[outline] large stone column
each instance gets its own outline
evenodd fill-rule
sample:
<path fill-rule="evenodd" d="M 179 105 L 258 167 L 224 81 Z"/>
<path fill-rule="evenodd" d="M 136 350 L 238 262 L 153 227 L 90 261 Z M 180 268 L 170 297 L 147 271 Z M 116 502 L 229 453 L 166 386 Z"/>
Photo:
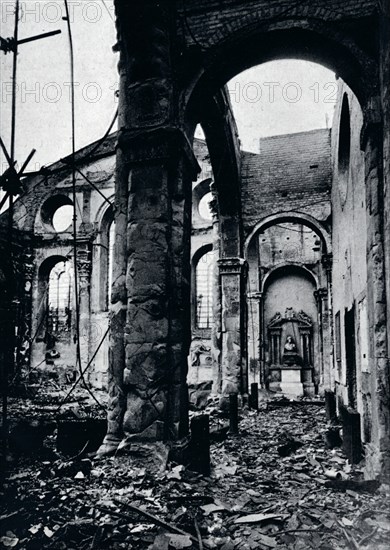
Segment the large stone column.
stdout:
<path fill-rule="evenodd" d="M 127 206 L 128 196 L 127 185 L 116 185 L 115 202 L 114 208 L 115 214 L 115 227 L 114 256 L 112 276 L 112 285 L 110 311 L 110 322 L 107 377 L 108 389 L 107 434 L 98 454 L 108 454 L 115 451 L 123 437 L 123 419 L 126 407 L 126 395 L 123 382 L 123 373 L 125 365 L 125 357 L 124 334 L 126 322 L 127 300 L 126 275 L 127 265 L 127 241 L 126 237 L 127 225 Z M 117 152 L 116 182 L 126 181 L 128 177 L 128 170 L 123 153 L 119 148 Z"/>
<path fill-rule="evenodd" d="M 198 166 L 186 137 L 177 124 L 176 90 L 172 70 L 175 52 L 172 46 L 174 27 L 173 5 L 170 1 L 137 0 L 130 2 L 116 0 L 119 51 L 120 92 L 116 195 L 116 243 L 114 260 L 117 265 L 114 280 L 111 312 L 109 433 L 102 451 L 112 450 L 123 433 L 140 438 L 175 439 L 187 431 L 188 394 L 186 386 L 187 358 L 190 341 L 190 240 L 191 218 L 191 179 L 196 176 Z M 118 242 L 120 237 L 127 242 L 122 247 Z"/>
<path fill-rule="evenodd" d="M 171 439 L 186 431 L 186 387 L 187 359 L 190 342 L 190 197 L 191 188 L 188 184 L 190 150 L 185 151 L 185 142 L 182 134 L 165 129 L 146 139 L 138 136 L 136 142 L 120 141 L 120 146 L 135 154 L 131 161 L 127 235 L 128 249 L 126 283 L 128 298 L 125 337 L 126 367 L 124 373 L 127 401 L 124 423 L 124 432 L 152 437 Z"/>
<path fill-rule="evenodd" d="M 388 479 L 390 475 L 390 443 L 388 435 L 390 431 L 389 386 L 389 364 L 387 342 L 386 282 L 384 262 L 383 233 L 384 203 L 383 199 L 382 128 L 379 123 L 366 123 L 362 133 L 362 143 L 365 153 L 365 167 L 366 201 L 368 212 L 367 257 L 368 274 L 367 287 L 368 314 L 370 339 L 370 350 L 372 421 L 371 443 L 366 446 L 366 455 L 367 461 L 366 472 L 368 476 L 380 475 Z"/>
<path fill-rule="evenodd" d="M 247 270 L 247 262 L 241 258 L 223 258 L 218 261 L 220 273 L 221 294 L 222 342 L 221 362 L 222 372 L 222 388 L 221 406 L 225 407 L 229 393 L 239 393 L 243 395 L 248 394 L 248 385 L 246 351 L 246 328 L 245 299 L 244 295 Z"/>

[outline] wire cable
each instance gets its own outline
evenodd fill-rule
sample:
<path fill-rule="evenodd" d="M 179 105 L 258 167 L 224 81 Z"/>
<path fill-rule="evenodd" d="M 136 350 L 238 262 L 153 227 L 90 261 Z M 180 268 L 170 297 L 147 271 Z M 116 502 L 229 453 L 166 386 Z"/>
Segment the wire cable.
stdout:
<path fill-rule="evenodd" d="M 101 1 L 109 16 L 112 21 L 114 22 L 114 19 L 105 1 L 106 0 L 101 0 Z"/>
<path fill-rule="evenodd" d="M 84 373 L 88 370 L 100 349 L 102 345 L 110 330 L 110 325 L 106 331 L 101 340 L 93 355 L 84 369 L 82 369 L 79 376 L 68 393 L 60 404 L 56 412 L 58 412 L 61 408 L 67 401 L 69 397 L 73 392 L 81 379 L 82 381 Z M 104 410 L 107 409 L 97 400 L 95 396 L 93 396 L 97 404 Z"/>
<path fill-rule="evenodd" d="M 78 276 L 77 247 L 77 215 L 76 206 L 77 202 L 76 191 L 76 176 L 75 155 L 76 151 L 75 142 L 75 89 L 74 66 L 74 57 L 73 38 L 69 11 L 68 0 L 64 0 L 68 33 L 70 60 L 71 92 L 71 119 L 72 147 L 71 160 L 72 182 L 73 210 L 73 247 L 74 281 L 75 307 L 76 365 L 79 369 L 81 379 L 85 388 L 98 405 L 102 407 L 101 403 L 97 399 L 87 384 L 84 377 L 84 372 L 82 368 L 81 356 L 80 333 L 80 310 Z"/>
<path fill-rule="evenodd" d="M 8 448 L 8 402 L 9 380 L 10 369 L 14 364 L 14 338 L 13 317 L 12 296 L 15 291 L 13 282 L 10 289 L 9 304 L 8 303 L 11 326 L 11 331 L 9 334 L 10 341 L 7 347 L 7 352 L 1 374 L 2 382 L 2 429 L 3 445 L 6 452 Z M 16 88 L 17 68 L 19 19 L 20 11 L 19 0 L 16 0 L 15 9 L 14 37 L 15 47 L 13 54 L 12 93 L 11 135 L 10 158 L 10 167 L 14 167 L 15 157 L 16 112 Z M 12 280 L 14 280 L 13 251 L 13 223 L 14 203 L 12 191 L 9 195 L 8 224 L 8 254 L 9 270 L 11 274 Z"/>
<path fill-rule="evenodd" d="M 76 166 L 84 163 L 88 161 L 92 156 L 101 146 L 106 140 L 109 136 L 116 121 L 118 117 L 118 108 L 105 133 L 98 141 L 95 146 L 82 157 L 75 159 L 75 164 Z M 44 166 L 37 172 L 29 173 L 26 177 L 36 176 L 44 172 L 42 179 L 35 184 L 28 192 L 32 192 L 45 181 L 48 177 L 59 173 L 69 171 L 69 162 L 64 162 L 64 166 L 51 170 Z"/>

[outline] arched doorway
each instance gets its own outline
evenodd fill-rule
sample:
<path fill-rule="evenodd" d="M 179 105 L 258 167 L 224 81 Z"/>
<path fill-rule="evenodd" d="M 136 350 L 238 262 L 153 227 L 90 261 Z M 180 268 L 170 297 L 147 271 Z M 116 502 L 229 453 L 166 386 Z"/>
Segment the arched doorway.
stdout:
<path fill-rule="evenodd" d="M 245 256 L 249 267 L 247 288 L 248 336 L 248 375 L 250 382 L 257 382 L 263 387 L 280 390 L 278 383 L 270 386 L 270 382 L 280 382 L 279 370 L 282 363 L 283 347 L 288 336 L 293 337 L 300 359 L 312 372 L 305 372 L 305 386 L 301 388 L 307 394 L 325 390 L 329 385 L 331 346 L 331 336 L 329 328 L 330 274 L 324 265 L 330 246 L 329 234 L 312 218 L 303 214 L 290 212 L 270 216 L 259 222 L 247 239 L 245 246 Z M 276 376 L 270 371 L 270 367 L 276 364 Z M 309 318 L 307 328 L 302 318 Z M 291 328 L 289 334 L 285 334 L 287 327 Z M 302 335 L 308 334 L 307 341 Z M 303 314 L 301 321 L 297 318 Z"/>

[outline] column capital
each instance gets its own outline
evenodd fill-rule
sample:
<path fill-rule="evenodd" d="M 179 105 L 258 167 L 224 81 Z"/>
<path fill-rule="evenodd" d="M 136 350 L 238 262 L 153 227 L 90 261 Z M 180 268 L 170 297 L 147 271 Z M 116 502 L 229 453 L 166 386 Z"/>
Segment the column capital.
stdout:
<path fill-rule="evenodd" d="M 23 265 L 25 281 L 30 283 L 33 281 L 35 273 L 34 255 L 32 250 L 29 248 L 24 252 Z"/>
<path fill-rule="evenodd" d="M 76 255 L 77 265 L 78 277 L 80 284 L 80 288 L 85 288 L 89 286 L 92 265 L 88 249 L 82 248 L 77 250 L 77 257 Z"/>
<path fill-rule="evenodd" d="M 223 258 L 218 260 L 217 262 L 219 266 L 219 270 L 221 275 L 229 274 L 246 275 L 248 265 L 245 259 L 235 257 L 237 258 Z"/>
<path fill-rule="evenodd" d="M 263 292 L 257 291 L 253 292 L 248 292 L 247 294 L 247 298 L 254 301 L 261 302 L 261 301 L 263 297 Z"/>
<path fill-rule="evenodd" d="M 333 259 L 333 255 L 329 253 L 327 254 L 323 254 L 321 258 L 321 262 L 325 270 L 329 271 L 332 269 Z"/>
<path fill-rule="evenodd" d="M 317 301 L 321 300 L 324 301 L 328 298 L 328 289 L 326 288 L 320 288 L 314 292 L 314 295 Z"/>
<path fill-rule="evenodd" d="M 159 126 L 161 127 L 139 131 L 121 129 L 118 134 L 118 148 L 122 150 L 131 164 L 141 164 L 159 160 L 168 160 L 174 158 L 180 153 L 183 155 L 191 171 L 194 180 L 201 170 L 190 143 L 184 131 L 179 128 L 170 126 Z"/>

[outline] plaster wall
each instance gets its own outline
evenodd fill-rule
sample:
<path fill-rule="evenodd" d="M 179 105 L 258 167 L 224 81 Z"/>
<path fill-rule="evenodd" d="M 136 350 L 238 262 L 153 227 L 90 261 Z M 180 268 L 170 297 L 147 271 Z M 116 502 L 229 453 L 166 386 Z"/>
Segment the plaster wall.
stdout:
<path fill-rule="evenodd" d="M 335 331 L 335 339 L 340 339 L 341 356 L 335 360 L 335 373 L 336 393 L 344 404 L 348 404 L 347 365 L 345 334 L 345 312 L 355 306 L 356 376 L 357 395 L 356 407 L 361 416 L 362 428 L 361 432 L 364 440 L 369 439 L 371 385 L 369 365 L 367 303 L 367 261 L 366 257 L 367 241 L 367 228 L 366 195 L 364 169 L 364 154 L 360 149 L 360 137 L 363 121 L 363 114 L 356 97 L 347 85 L 340 81 L 339 92 L 339 100 L 336 106 L 332 137 L 332 151 L 333 173 L 332 200 L 333 222 L 332 226 L 333 260 L 332 282 L 333 286 L 333 311 L 335 316 L 340 311 L 340 330 L 338 335 Z M 343 95 L 348 98 L 350 117 L 350 158 L 347 178 L 340 173 L 338 152 L 340 136 L 339 132 Z"/>
<path fill-rule="evenodd" d="M 316 288 L 313 280 L 307 276 L 302 269 L 289 266 L 282 268 L 280 274 L 267 285 L 264 292 L 264 323 L 266 328 L 274 315 L 278 312 L 284 315 L 287 308 L 292 308 L 297 313 L 302 310 L 310 317 L 313 322 L 313 329 L 312 340 L 313 344 L 314 376 L 314 381 L 318 385 L 319 379 L 320 367 L 318 339 L 318 312 L 314 292 Z M 294 332 L 296 329 L 293 324 L 286 323 L 282 331 L 281 342 L 283 347 L 288 335 L 292 336 L 294 339 L 298 348 L 298 353 L 302 354 L 302 350 L 299 349 L 299 334 Z M 270 365 L 270 352 L 268 339 L 264 342 L 265 350 L 265 359 L 266 365 Z"/>

